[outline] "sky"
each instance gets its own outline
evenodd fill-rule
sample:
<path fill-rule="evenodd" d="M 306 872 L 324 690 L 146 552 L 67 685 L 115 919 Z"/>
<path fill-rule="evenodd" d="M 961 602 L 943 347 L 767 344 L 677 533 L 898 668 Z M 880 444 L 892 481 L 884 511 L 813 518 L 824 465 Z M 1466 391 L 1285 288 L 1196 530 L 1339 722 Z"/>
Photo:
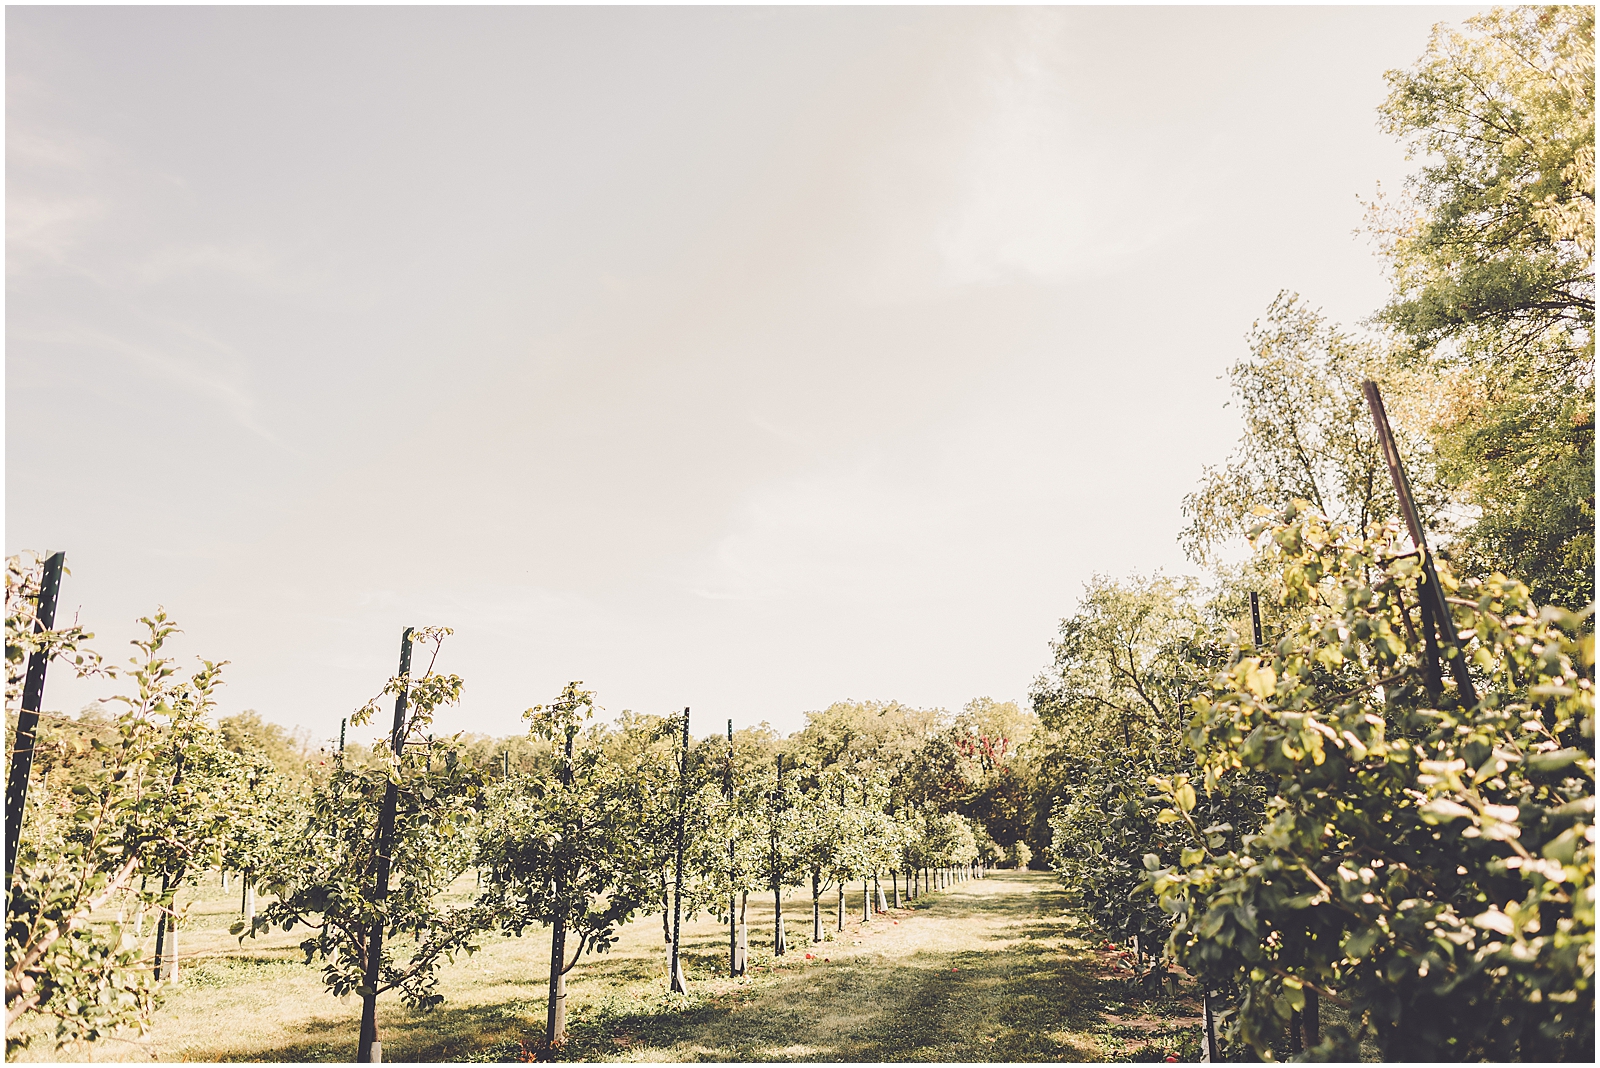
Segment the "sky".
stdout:
<path fill-rule="evenodd" d="M 6 17 L 5 549 L 68 552 L 59 618 L 86 624 L 109 659 L 122 662 L 139 617 L 162 605 L 183 629 L 175 653 L 229 661 L 219 702 L 325 739 L 393 673 L 404 626 L 452 626 L 438 666 L 467 680 L 463 703 L 438 718 L 439 731 L 521 732 L 520 712 L 581 679 L 608 712 L 691 709 L 697 733 L 767 721 L 787 733 L 833 701 L 875 699 L 956 710 L 977 696 L 1025 702 L 1059 624 L 1094 574 L 1196 573 L 1177 546 L 1184 497 L 1239 436 L 1224 377 L 1254 319 L 1286 288 L 1352 326 L 1382 304 L 1388 283 L 1361 229 L 1364 198 L 1399 187 L 1415 165 L 1376 122 L 1386 71 L 1414 63 L 1436 21 L 1460 22 L 1470 8 L 307 8 L 7 8 Z M 120 691 L 118 680 L 77 680 L 55 668 L 44 706 L 69 711 Z"/>

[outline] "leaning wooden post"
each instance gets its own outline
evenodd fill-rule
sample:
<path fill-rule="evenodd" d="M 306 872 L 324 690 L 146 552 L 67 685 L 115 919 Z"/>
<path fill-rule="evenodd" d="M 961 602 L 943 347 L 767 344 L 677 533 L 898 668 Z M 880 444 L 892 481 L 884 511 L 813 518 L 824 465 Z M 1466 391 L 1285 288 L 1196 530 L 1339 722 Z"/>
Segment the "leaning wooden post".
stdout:
<path fill-rule="evenodd" d="M 670 992 L 687 993 L 686 986 L 681 969 L 680 945 L 681 923 L 681 902 L 685 832 L 687 773 L 689 742 L 689 721 L 690 709 L 685 707 L 682 725 L 675 862 L 672 941 L 670 968 Z"/>
<path fill-rule="evenodd" d="M 1420 555 L 1424 575 L 1417 594 L 1425 606 L 1424 631 L 1431 633 L 1436 628 L 1445 659 L 1448 663 L 1463 707 L 1470 709 L 1477 704 L 1475 689 L 1468 673 L 1465 656 L 1459 646 L 1448 603 L 1429 549 L 1411 487 L 1395 442 L 1378 386 L 1372 380 L 1364 380 L 1362 386 L 1398 499 L 1401 513 L 1413 543 Z"/>
<path fill-rule="evenodd" d="M 5 867 L 8 902 L 20 843 L 20 831 L 24 815 L 28 785 L 34 755 L 37 727 L 49 654 L 45 648 L 30 653 L 7 783 L 5 814 Z M 44 563 L 35 616 L 34 634 L 38 634 L 53 629 L 65 552 L 56 552 L 47 557 Z"/>
<path fill-rule="evenodd" d="M 381 917 L 373 923 L 368 939 L 362 995 L 363 1005 L 357 1060 L 361 1063 L 380 1062 L 383 1055 L 376 1028 L 376 1004 L 381 976 L 382 950 L 385 921 Z M 391 778 L 386 786 L 377 828 L 376 869 L 372 901 L 380 910 L 387 896 L 393 849 L 393 838 L 398 799 L 398 787 Z M 390 747 L 398 760 L 403 751 L 409 692 L 409 676 L 412 647 L 412 627 L 403 630 L 397 675 L 403 682 L 397 695 Z"/>

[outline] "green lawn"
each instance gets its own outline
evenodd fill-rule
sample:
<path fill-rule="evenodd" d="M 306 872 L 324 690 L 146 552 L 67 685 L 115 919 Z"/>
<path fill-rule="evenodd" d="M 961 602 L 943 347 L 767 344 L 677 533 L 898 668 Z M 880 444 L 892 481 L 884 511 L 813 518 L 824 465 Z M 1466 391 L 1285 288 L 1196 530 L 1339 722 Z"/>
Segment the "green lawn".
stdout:
<path fill-rule="evenodd" d="M 1083 928 L 1050 874 L 1008 872 L 968 881 L 862 925 L 858 902 L 844 932 L 812 946 L 809 899 L 795 893 L 784 905 L 792 949 L 782 958 L 771 957 L 771 900 L 751 900 L 751 973 L 740 981 L 726 978 L 727 930 L 706 917 L 686 926 L 685 964 L 690 994 L 666 994 L 666 957 L 659 914 L 631 923 L 611 953 L 585 957 L 569 976 L 569 1044 L 562 1059 L 626 1061 L 984 1061 L 1197 1059 L 1198 1029 L 1192 996 L 1128 1004 L 1102 939 Z M 279 933 L 241 948 L 225 929 L 237 918 L 238 900 L 215 887 L 216 878 L 192 900 L 180 944 L 184 967 L 145 1037 L 105 1042 L 91 1049 L 25 1052 L 19 1059 L 340 1061 L 353 1058 L 360 1006 L 355 998 L 340 1002 L 323 991 L 318 970 L 303 965 L 294 934 Z M 379 1025 L 387 1061 L 518 1060 L 543 1024 L 549 936 L 531 932 L 523 938 L 486 937 L 480 952 L 446 967 L 441 988 L 447 1002 L 431 1013 L 411 1013 L 391 997 L 380 1000 Z M 457 893 L 471 895 L 470 875 Z"/>

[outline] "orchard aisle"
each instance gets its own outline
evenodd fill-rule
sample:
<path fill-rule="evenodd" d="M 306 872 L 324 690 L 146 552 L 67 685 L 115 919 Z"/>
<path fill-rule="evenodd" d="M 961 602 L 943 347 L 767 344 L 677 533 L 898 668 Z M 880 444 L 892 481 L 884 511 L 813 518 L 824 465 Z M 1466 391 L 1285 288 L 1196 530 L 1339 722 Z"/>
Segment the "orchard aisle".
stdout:
<path fill-rule="evenodd" d="M 726 929 L 705 918 L 686 926 L 684 958 L 691 989 L 687 997 L 665 994 L 665 956 L 660 915 L 644 915 L 627 926 L 610 954 L 585 957 L 569 975 L 569 1043 L 562 1060 L 928 1061 L 1161 1060 L 1168 1051 L 1193 1060 L 1199 1039 L 1188 998 L 1126 1005 L 1100 938 L 1088 936 L 1052 874 L 1003 872 L 957 885 L 861 924 L 861 883 L 853 883 L 844 933 L 836 933 L 836 896 L 825 896 L 825 930 L 833 939 L 810 945 L 810 896 L 797 892 L 784 899 L 791 950 L 776 961 L 771 957 L 772 901 L 750 900 L 751 974 L 741 981 L 726 978 Z M 241 949 L 225 929 L 236 917 L 238 897 L 209 888 L 191 907 L 182 947 L 185 969 L 144 1040 L 103 1042 L 94 1060 L 347 1061 L 354 1055 L 359 1000 L 342 1003 L 322 991 L 319 970 L 305 966 L 295 946 L 305 933 L 276 934 Z M 441 971 L 445 1005 L 431 1013 L 411 1013 L 390 996 L 380 999 L 379 1024 L 387 1059 L 399 1061 L 510 1061 L 522 1058 L 524 1037 L 543 1024 L 548 933 L 531 932 L 523 938 L 486 937 L 480 952 Z M 470 874 L 455 893 L 465 899 L 473 891 Z"/>
<path fill-rule="evenodd" d="M 1107 980 L 1104 960 L 1065 910 L 1064 896 L 1052 874 L 1007 872 L 963 883 L 861 926 L 858 913 L 841 938 L 787 955 L 779 964 L 762 968 L 752 982 L 703 984 L 704 1007 L 675 1022 L 642 1019 L 638 1034 L 606 1028 L 608 1040 L 626 1049 L 610 1054 L 598 1045 L 582 1052 L 588 1057 L 625 1060 L 968 1061 L 1095 1060 L 1118 1058 L 1148 1044 L 1152 1021 L 1118 1029 L 1107 1024 L 1105 1013 L 1122 1007 Z M 1119 1029 L 1133 1039 L 1132 1044 L 1116 1037 Z"/>

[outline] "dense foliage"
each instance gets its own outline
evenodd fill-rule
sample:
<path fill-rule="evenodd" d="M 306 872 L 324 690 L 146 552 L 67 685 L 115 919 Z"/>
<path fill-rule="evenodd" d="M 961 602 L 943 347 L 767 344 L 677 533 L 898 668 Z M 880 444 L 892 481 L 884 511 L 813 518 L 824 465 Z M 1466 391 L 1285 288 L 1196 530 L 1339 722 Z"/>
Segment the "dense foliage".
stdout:
<path fill-rule="evenodd" d="M 1483 574 L 1498 568 L 1525 578 L 1536 601 L 1579 609 L 1594 598 L 1594 10 L 1593 6 L 1501 7 L 1468 20 L 1463 28 L 1437 26 L 1426 53 L 1411 70 L 1391 72 L 1381 121 L 1422 162 L 1400 203 L 1374 205 L 1372 226 L 1394 275 L 1394 295 L 1380 315 L 1402 342 L 1400 358 L 1438 374 L 1447 401 L 1429 428 L 1442 475 L 1460 499 L 1480 513 L 1461 544 Z"/>
<path fill-rule="evenodd" d="M 1347 1008 L 1353 1025 L 1328 1028 L 1318 1053 L 1353 1060 L 1358 1039 L 1370 1032 L 1387 1059 L 1570 1059 L 1593 1046 L 1593 637 L 1571 612 L 1534 607 L 1524 586 L 1500 575 L 1458 585 L 1444 576 L 1479 692 L 1469 708 L 1453 690 L 1430 697 L 1415 623 L 1419 566 L 1392 525 L 1369 537 L 1332 525 L 1302 503 L 1262 531 L 1292 622 L 1271 649 L 1241 655 L 1197 700 L 1188 738 L 1200 764 L 1197 782 L 1180 775 L 1154 781 L 1171 803 L 1156 819 L 1185 832 L 1186 849 L 1144 858 L 1162 908 L 1174 916 L 1173 951 L 1186 967 L 1243 991 L 1230 1034 L 1266 1054 L 1311 991 Z M 1237 838 L 1219 833 L 1198 799 L 1227 797 L 1256 773 L 1275 787 L 1256 830 Z"/>
<path fill-rule="evenodd" d="M 1249 333 L 1250 355 L 1231 370 L 1244 432 L 1235 454 L 1186 499 L 1184 543 L 1196 562 L 1218 564 L 1214 588 L 1166 578 L 1096 579 L 1066 621 L 1032 697 L 1045 731 L 1038 764 L 1050 807 L 1052 865 L 1106 932 L 1166 936 L 1167 952 L 1215 991 L 1229 1055 L 1355 1059 L 1362 1047 L 1396 1059 L 1581 1059 L 1593 1045 L 1593 8 L 1499 8 L 1456 29 L 1440 26 L 1415 69 L 1391 73 L 1382 122 L 1425 161 L 1400 203 L 1374 205 L 1371 221 L 1396 282 L 1375 334 L 1351 335 L 1293 295 L 1281 295 Z M 1361 383 L 1379 382 L 1451 610 L 1436 652 L 1418 591 L 1422 554 L 1396 524 L 1398 501 Z M 1458 646 L 1470 690 L 1439 677 Z M 1243 562 L 1220 565 L 1244 536 L 1252 539 Z M 1244 610 L 1250 593 L 1258 596 L 1262 620 Z"/>

